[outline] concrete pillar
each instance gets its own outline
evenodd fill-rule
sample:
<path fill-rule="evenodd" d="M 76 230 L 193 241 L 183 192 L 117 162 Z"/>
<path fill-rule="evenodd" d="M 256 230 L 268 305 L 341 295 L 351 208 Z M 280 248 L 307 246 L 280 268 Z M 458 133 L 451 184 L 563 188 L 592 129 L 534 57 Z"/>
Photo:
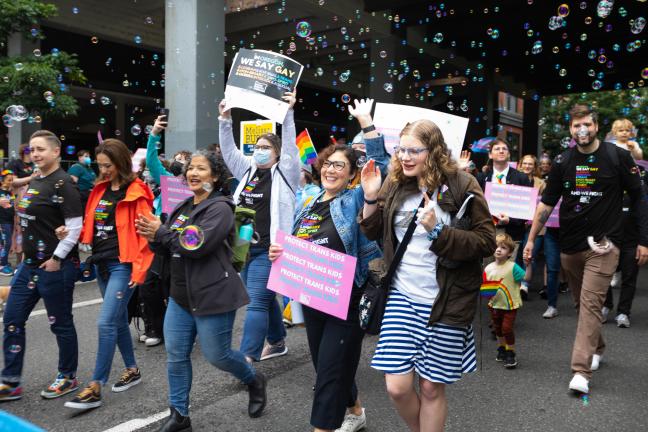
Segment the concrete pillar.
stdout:
<path fill-rule="evenodd" d="M 14 126 L 8 129 L 9 144 L 8 147 L 8 154 L 4 157 L 11 157 L 12 153 L 17 155 L 19 145 L 24 142 L 26 142 L 31 134 L 40 128 L 40 124 L 29 124 L 26 120 L 19 122 L 14 122 Z M 23 56 L 31 54 L 35 48 L 39 47 L 40 43 L 35 43 L 25 39 L 20 33 L 15 33 L 9 37 L 8 44 L 8 56 Z M 31 107 L 26 106 L 27 110 Z"/>
<path fill-rule="evenodd" d="M 225 0 L 167 0 L 165 6 L 165 106 L 170 109 L 170 120 L 165 139 L 165 154 L 170 155 L 180 150 L 192 151 L 218 141 L 218 104 L 223 97 L 225 72 L 224 67 L 225 13 Z"/>

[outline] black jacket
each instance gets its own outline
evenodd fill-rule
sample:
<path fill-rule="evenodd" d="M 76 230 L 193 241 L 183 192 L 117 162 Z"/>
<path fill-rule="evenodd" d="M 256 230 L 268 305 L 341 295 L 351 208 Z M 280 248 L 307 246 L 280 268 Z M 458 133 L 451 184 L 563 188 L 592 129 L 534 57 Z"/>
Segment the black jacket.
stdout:
<path fill-rule="evenodd" d="M 189 198 L 179 205 L 157 232 L 151 247 L 156 253 L 179 253 L 184 260 L 189 303 L 192 315 L 201 316 L 223 313 L 238 309 L 250 301 L 243 283 L 231 262 L 231 251 L 226 243 L 233 241 L 234 221 L 234 204 L 230 197 L 223 196 L 220 192 L 215 192 L 194 208 L 185 226 L 195 225 L 201 228 L 204 234 L 204 244 L 196 250 L 186 250 L 179 245 L 179 232 L 170 230 L 169 225 L 175 221 L 180 211 L 193 197 Z"/>
<path fill-rule="evenodd" d="M 521 241 L 523 238 L 525 230 L 525 226 L 526 220 L 511 218 L 508 225 L 505 226 L 505 231 L 516 241 Z M 526 174 L 522 173 L 510 166 L 506 178 L 506 183 L 521 186 L 527 186 L 532 187 L 533 183 Z M 478 173 L 477 180 L 483 191 L 485 191 L 485 183 L 492 181 L 493 169 L 492 169 L 486 174 Z"/>

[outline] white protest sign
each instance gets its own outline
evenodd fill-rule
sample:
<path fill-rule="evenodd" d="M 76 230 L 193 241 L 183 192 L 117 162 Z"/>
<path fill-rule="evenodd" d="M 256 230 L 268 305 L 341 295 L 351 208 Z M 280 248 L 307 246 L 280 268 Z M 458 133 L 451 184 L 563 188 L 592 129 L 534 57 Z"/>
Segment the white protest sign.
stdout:
<path fill-rule="evenodd" d="M 455 159 L 459 159 L 466 133 L 469 119 L 462 117 L 424 108 L 396 104 L 376 103 L 375 113 L 373 117 L 374 123 L 379 132 L 384 135 L 385 147 L 388 153 L 392 154 L 395 146 L 399 145 L 399 137 L 400 133 L 407 123 L 422 119 L 426 119 L 435 123 L 440 129 L 443 135 L 445 141 L 452 155 Z"/>

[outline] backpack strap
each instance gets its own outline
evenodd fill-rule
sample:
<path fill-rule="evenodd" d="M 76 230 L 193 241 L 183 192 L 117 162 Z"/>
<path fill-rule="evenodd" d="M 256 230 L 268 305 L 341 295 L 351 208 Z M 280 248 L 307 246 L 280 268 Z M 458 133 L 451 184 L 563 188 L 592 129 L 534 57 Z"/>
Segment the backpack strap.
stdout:
<path fill-rule="evenodd" d="M 276 167 L 276 171 L 279 173 L 283 180 L 286 184 L 294 196 L 295 194 L 295 192 L 285 177 L 278 164 Z"/>

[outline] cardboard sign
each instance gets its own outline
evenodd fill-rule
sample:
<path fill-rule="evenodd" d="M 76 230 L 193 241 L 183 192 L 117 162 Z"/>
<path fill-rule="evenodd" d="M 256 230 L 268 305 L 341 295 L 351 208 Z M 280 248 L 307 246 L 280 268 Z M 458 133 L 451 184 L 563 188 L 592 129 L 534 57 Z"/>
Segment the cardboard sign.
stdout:
<path fill-rule="evenodd" d="M 140 164 L 142 160 L 145 160 L 146 156 L 147 149 L 145 148 L 138 148 L 132 156 L 132 168 L 133 172 L 139 172 L 140 168 Z"/>
<path fill-rule="evenodd" d="M 486 182 L 485 191 L 484 195 L 492 215 L 496 216 L 500 214 L 504 214 L 510 218 L 532 220 L 534 216 L 538 198 L 538 191 L 533 187 L 520 186 L 507 184 L 499 184 L 491 182 Z"/>
<path fill-rule="evenodd" d="M 389 154 L 393 154 L 393 150 L 395 146 L 399 145 L 400 140 L 399 135 L 406 124 L 421 119 L 431 120 L 439 127 L 443 135 L 445 141 L 454 159 L 458 160 L 460 156 L 466 133 L 469 119 L 462 117 L 428 109 L 404 105 L 380 103 L 376 103 L 375 111 L 373 120 L 378 131 L 384 135 L 385 147 Z"/>
<path fill-rule="evenodd" d="M 243 154 L 247 156 L 253 155 L 254 147 L 259 136 L 269 133 L 276 133 L 276 123 L 269 120 L 255 120 L 251 121 L 240 121 L 240 149 Z"/>
<path fill-rule="evenodd" d="M 278 123 L 282 123 L 289 108 L 289 104 L 281 99 L 286 91 L 293 92 L 300 78 L 304 66 L 289 57 L 269 51 L 261 50 L 252 50 L 241 48 L 235 57 L 229 74 L 225 92 L 226 106 L 243 108 L 261 115 Z"/>
<path fill-rule="evenodd" d="M 356 262 L 356 258 L 287 234 L 279 230 L 276 237 L 276 242 L 282 245 L 284 250 L 281 256 L 273 263 L 267 287 L 271 290 L 294 299 L 300 303 L 341 319 L 347 319 L 348 309 L 354 278 Z"/>
<path fill-rule="evenodd" d="M 169 214 L 177 207 L 177 205 L 189 197 L 194 195 L 181 178 L 170 176 L 160 176 L 160 185 L 162 208 L 162 212 Z"/>

